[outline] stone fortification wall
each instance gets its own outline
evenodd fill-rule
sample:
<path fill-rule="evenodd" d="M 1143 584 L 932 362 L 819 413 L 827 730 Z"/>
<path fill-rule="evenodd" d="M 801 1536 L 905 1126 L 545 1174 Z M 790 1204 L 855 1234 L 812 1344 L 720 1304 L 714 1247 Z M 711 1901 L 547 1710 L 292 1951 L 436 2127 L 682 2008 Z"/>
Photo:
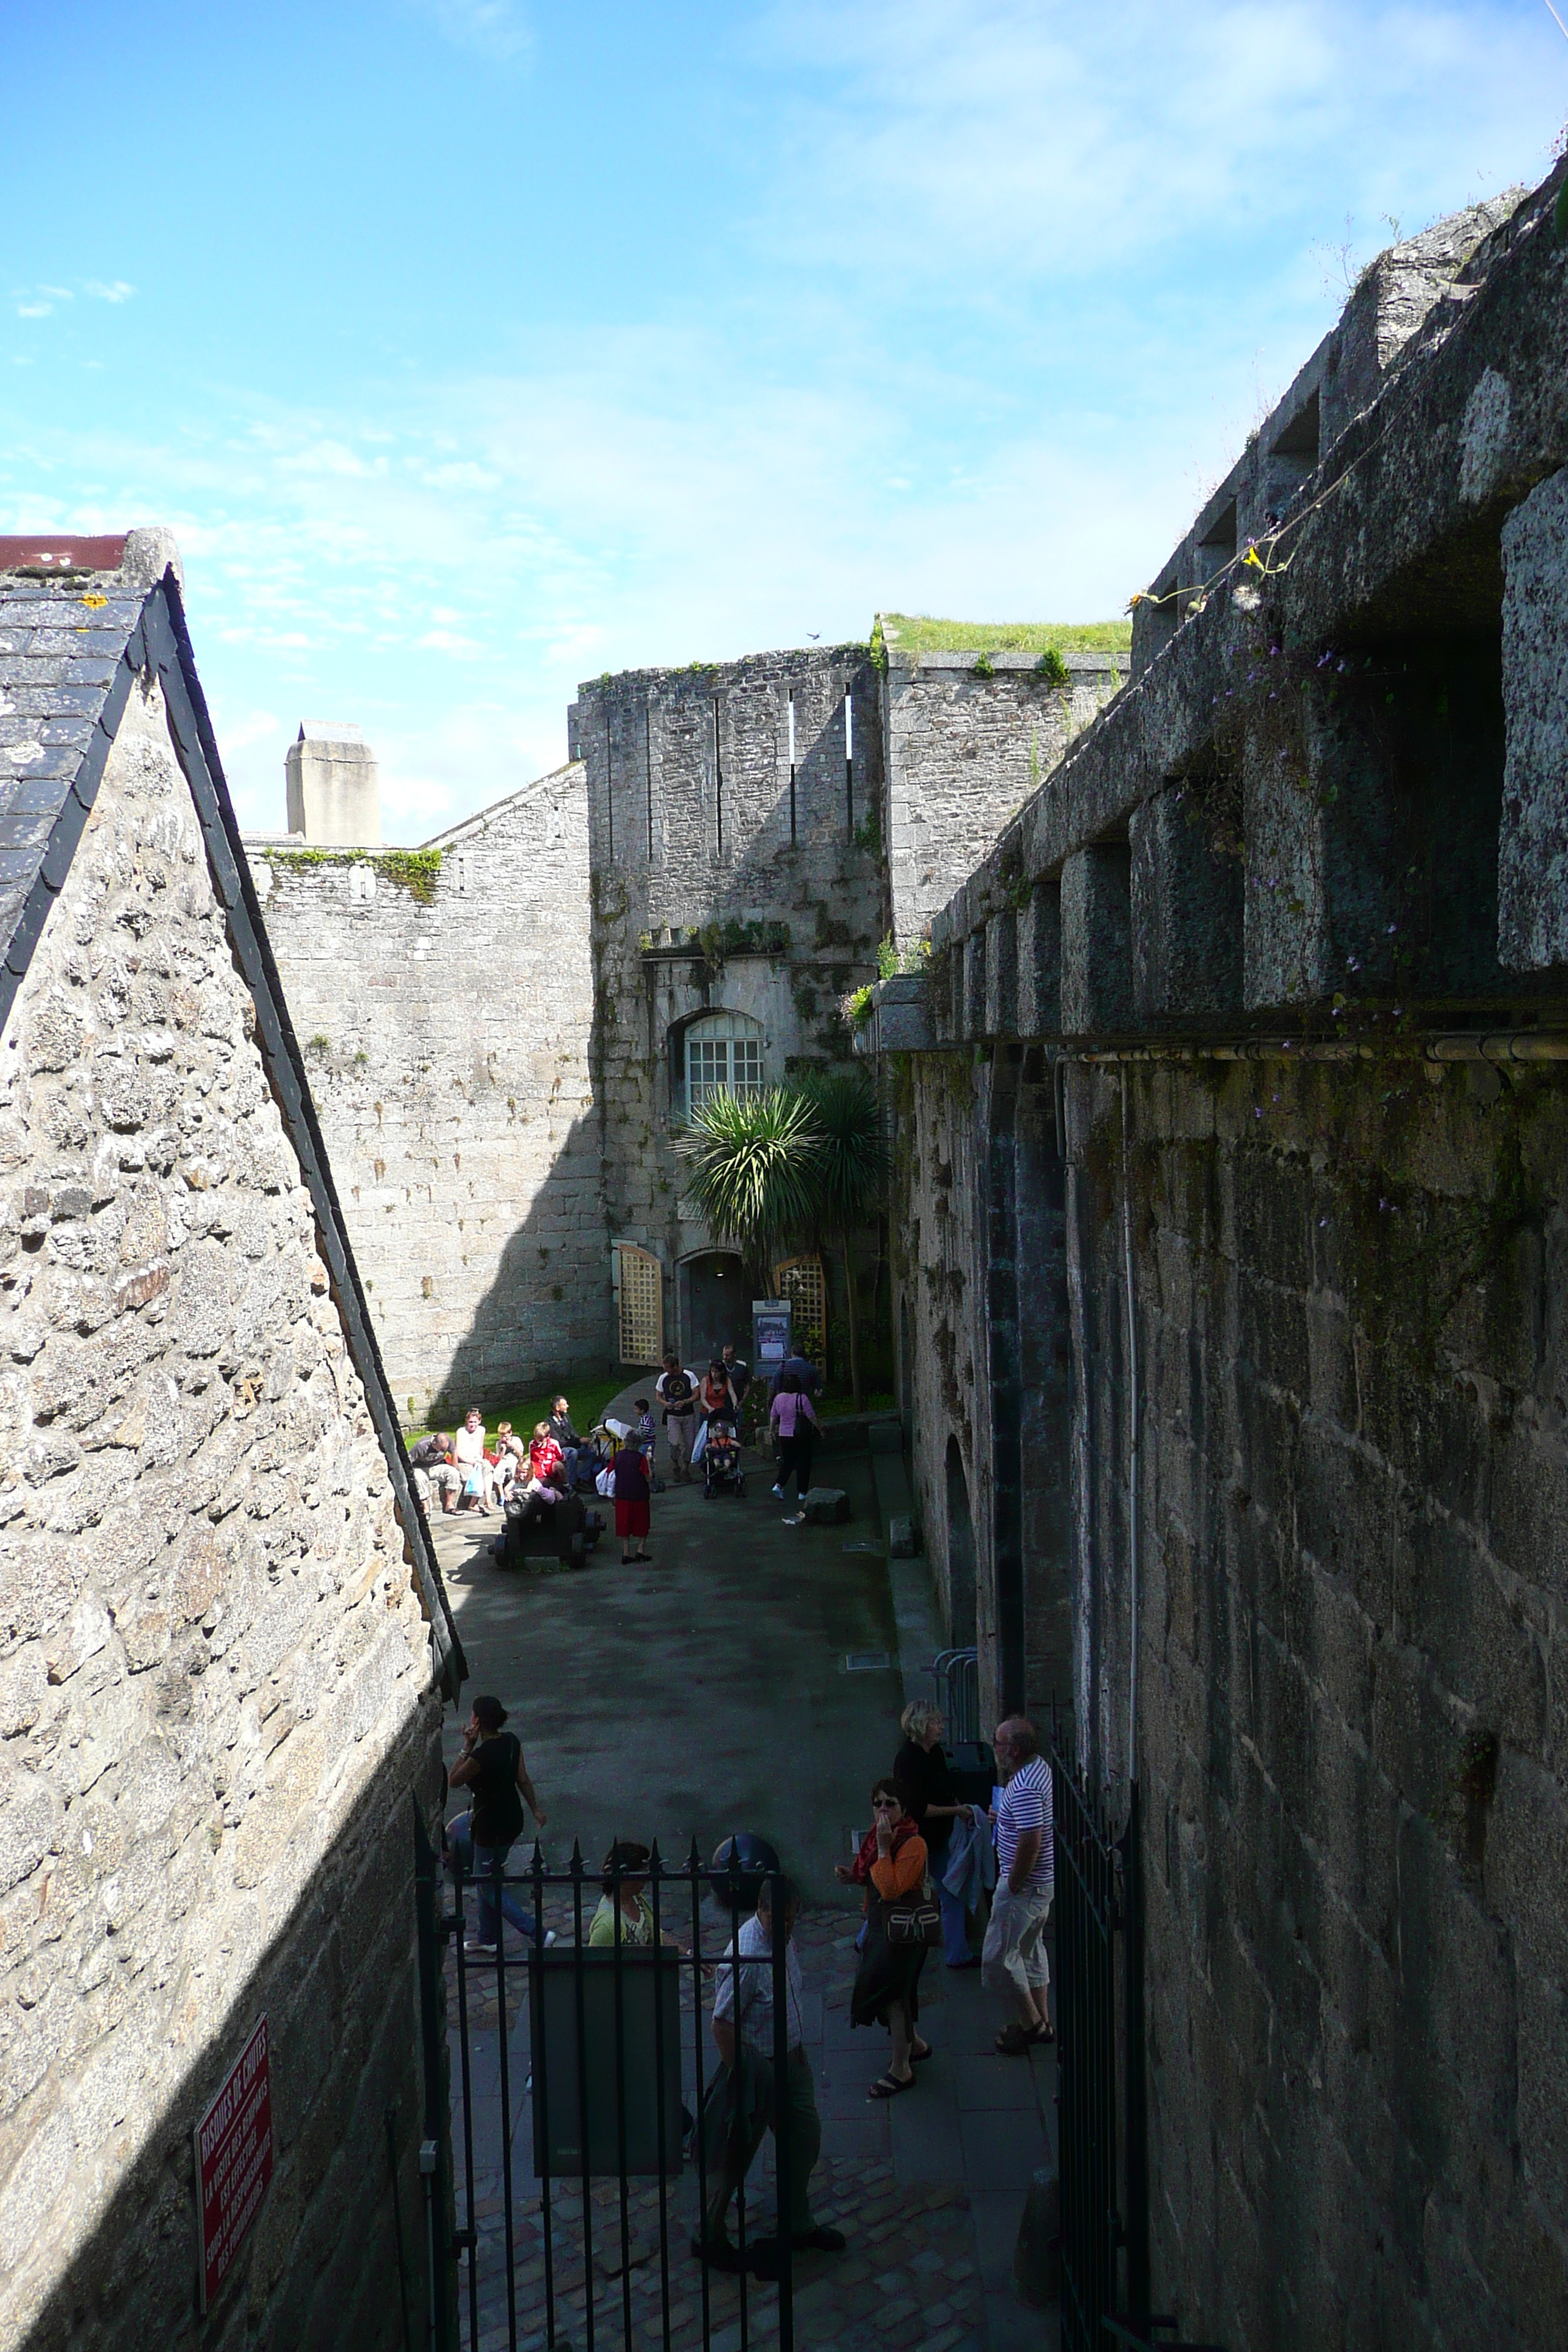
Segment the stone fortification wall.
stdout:
<path fill-rule="evenodd" d="M 584 769 L 574 764 L 537 782 L 419 850 L 358 858 L 252 845 L 268 929 L 307 1063 L 336 1182 L 395 1397 L 413 1421 L 461 1410 L 470 1399 L 501 1402 L 605 1362 L 609 1285 L 587 1053 L 594 1015 L 588 937 L 588 838 Z"/>
<path fill-rule="evenodd" d="M 1067 1608 L 1079 1752 L 1104 1787 L 1138 1778 L 1146 1925 L 1152 2298 L 1192 2338 L 1279 2348 L 1487 2343 L 1517 2352 L 1568 2336 L 1568 2158 L 1560 2117 L 1568 1999 L 1568 1797 L 1558 1703 L 1568 1472 L 1563 1429 L 1568 1004 L 1562 762 L 1568 520 L 1568 248 L 1555 225 L 1565 165 L 1460 256 L 1454 299 L 1417 288 L 1420 329 L 1317 454 L 1309 450 L 1256 563 L 1180 607 L 1165 642 L 1141 634 L 1135 680 L 1079 740 L 933 921 L 929 973 L 886 982 L 867 1037 L 907 1060 L 915 1160 L 901 1171 L 901 1286 L 923 1509 L 941 1543 L 942 1463 L 957 1444 L 989 1525 L 974 1528 L 984 1687 L 1030 1695 Z M 1038 1479 L 1041 1458 L 1067 1467 L 1054 1496 Z"/>
<path fill-rule="evenodd" d="M 584 685 L 573 715 L 573 743 L 586 766 L 593 881 L 593 956 L 599 1019 L 595 1075 L 609 1234 L 651 1249 L 666 1270 L 665 1330 L 687 1348 L 711 1344 L 677 1281 L 677 1267 L 710 1243 L 705 1227 L 683 1215 L 670 1129 L 682 1108 L 684 1026 L 706 1012 L 740 1013 L 757 1025 L 764 1078 L 776 1084 L 797 1067 L 846 1059 L 849 1046 L 838 1000 L 874 974 L 877 942 L 889 928 L 881 846 L 886 824 L 879 676 L 863 646 L 763 656 L 721 667 L 626 674 Z M 854 710 L 847 762 L 845 698 Z M 795 756 L 792 797 L 790 753 L 792 704 Z"/>
<path fill-rule="evenodd" d="M 440 1731 L 427 1637 L 366 1402 L 315 1247 L 310 1201 L 280 1123 L 159 698 L 133 687 L 91 815 L 7 1021 L 0 1051 L 0 2331 L 8 2344 L 57 2347 L 253 2344 L 374 2347 L 402 2343 L 385 2116 L 391 2108 L 414 2309 L 423 2307 L 409 1795 L 434 1803 Z M 196 2318 L 192 2127 L 262 2012 L 270 2020 L 276 2173 L 235 2278 L 206 2321 Z"/>
<path fill-rule="evenodd" d="M 1088 1564 L 1079 1611 L 1084 1735 L 1108 1772 L 1127 1756 L 1130 1654 L 1123 1201 L 1131 1201 L 1142 1407 L 1139 1759 L 1143 1794 L 1155 2296 L 1195 2335 L 1230 2344 L 1542 2346 L 1568 2331 L 1568 2169 L 1560 2092 L 1568 2056 L 1568 1794 L 1559 1719 L 1568 1494 L 1561 1251 L 1568 1228 L 1568 1087 L 1556 1071 L 1344 1069 L 1320 1065 L 1128 1074 L 1126 1147 L 1119 1073 L 1071 1072 L 1066 1088 L 1077 1284 L 1090 1304 L 1073 1425 Z"/>
<path fill-rule="evenodd" d="M 1129 656 L 1073 650 L 1058 657 L 1066 677 L 1058 683 L 1032 654 L 938 651 L 907 655 L 889 643 L 883 696 L 889 782 L 888 854 L 895 944 L 902 952 L 916 946 L 931 918 L 951 898 L 954 878 L 972 870 L 1066 751 L 1126 680 Z"/>

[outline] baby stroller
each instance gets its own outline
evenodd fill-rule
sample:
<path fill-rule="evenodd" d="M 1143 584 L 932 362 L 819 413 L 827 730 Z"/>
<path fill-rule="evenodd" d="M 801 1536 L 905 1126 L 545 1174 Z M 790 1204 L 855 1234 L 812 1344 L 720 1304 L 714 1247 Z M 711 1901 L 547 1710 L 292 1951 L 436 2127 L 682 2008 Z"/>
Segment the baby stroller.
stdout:
<path fill-rule="evenodd" d="M 731 1415 L 715 1412 L 707 1423 L 702 1455 L 704 1497 L 710 1500 L 717 1492 L 744 1496 L 745 1479 L 742 1463 L 741 1448 Z"/>

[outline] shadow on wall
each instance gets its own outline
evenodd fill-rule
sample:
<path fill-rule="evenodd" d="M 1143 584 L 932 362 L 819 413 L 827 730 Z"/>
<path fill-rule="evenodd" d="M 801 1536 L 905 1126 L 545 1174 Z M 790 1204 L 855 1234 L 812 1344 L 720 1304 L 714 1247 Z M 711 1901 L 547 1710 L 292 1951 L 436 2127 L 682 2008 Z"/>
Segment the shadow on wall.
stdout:
<path fill-rule="evenodd" d="M 618 1354 L 613 1315 L 609 1243 L 600 1196 L 598 1121 L 592 1114 L 574 1119 L 530 1211 L 503 1245 L 495 1277 L 478 1301 L 468 1333 L 452 1350 L 451 1368 L 427 1409 L 432 1423 L 461 1413 L 472 1402 L 483 1409 L 516 1402 L 518 1395 L 615 1370 Z"/>
<path fill-rule="evenodd" d="M 303 2352 L 395 2352 L 423 2330 L 428 2305 L 425 2190 L 418 2162 L 423 2117 L 410 1759 L 406 1741 L 395 1749 L 240 1992 L 102 2212 L 15 2352 L 141 2352 L 210 2345 L 248 2324 L 255 2340 Z M 262 2016 L 268 2019 L 274 2171 L 255 2223 L 209 2315 L 198 2313 L 194 2129 Z"/>

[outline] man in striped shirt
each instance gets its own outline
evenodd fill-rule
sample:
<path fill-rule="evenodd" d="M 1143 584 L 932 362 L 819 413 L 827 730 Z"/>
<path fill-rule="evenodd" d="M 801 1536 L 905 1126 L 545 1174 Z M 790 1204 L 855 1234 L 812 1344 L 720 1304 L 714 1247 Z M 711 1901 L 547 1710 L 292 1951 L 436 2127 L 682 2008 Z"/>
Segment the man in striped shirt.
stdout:
<path fill-rule="evenodd" d="M 997 1726 L 993 1743 L 1004 1787 L 993 1815 L 999 1873 L 983 1950 L 983 1982 L 1007 1999 L 1016 2014 L 994 2043 L 1002 2054 L 1019 2054 L 1054 2039 L 1048 2011 L 1048 1968 L 1045 1941 L 1054 1888 L 1053 1799 L 1048 1766 L 1039 1755 L 1035 1727 L 1023 1717 L 1010 1717 Z"/>

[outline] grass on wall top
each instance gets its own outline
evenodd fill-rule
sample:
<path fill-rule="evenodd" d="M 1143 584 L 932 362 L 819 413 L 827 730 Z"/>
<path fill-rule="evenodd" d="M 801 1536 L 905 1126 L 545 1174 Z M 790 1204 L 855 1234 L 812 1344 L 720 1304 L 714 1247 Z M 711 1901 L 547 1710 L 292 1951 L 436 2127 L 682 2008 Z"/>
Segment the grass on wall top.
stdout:
<path fill-rule="evenodd" d="M 888 645 L 896 645 L 901 652 L 968 651 L 1043 653 L 1047 651 L 1128 651 L 1131 642 L 1131 620 L 1114 620 L 1077 625 L 1041 623 L 979 624 L 927 616 L 888 613 L 878 615 L 875 634 Z"/>

